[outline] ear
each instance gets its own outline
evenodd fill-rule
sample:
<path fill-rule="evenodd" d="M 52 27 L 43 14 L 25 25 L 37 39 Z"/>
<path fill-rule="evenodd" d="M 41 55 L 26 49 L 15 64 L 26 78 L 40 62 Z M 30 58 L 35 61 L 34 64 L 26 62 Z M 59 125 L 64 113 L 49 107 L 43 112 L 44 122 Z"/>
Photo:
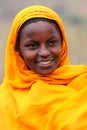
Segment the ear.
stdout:
<path fill-rule="evenodd" d="M 22 51 L 21 53 L 20 47 L 18 42 L 17 42 L 14 48 L 15 50 L 18 54 L 20 56 L 23 58 Z"/>

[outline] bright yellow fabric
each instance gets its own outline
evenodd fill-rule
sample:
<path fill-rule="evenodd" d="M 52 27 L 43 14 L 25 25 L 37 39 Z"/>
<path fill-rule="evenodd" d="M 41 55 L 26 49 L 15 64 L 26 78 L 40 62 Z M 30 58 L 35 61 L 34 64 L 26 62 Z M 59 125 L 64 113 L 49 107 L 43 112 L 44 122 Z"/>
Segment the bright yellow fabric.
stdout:
<path fill-rule="evenodd" d="M 7 44 L 6 57 L 6 78 L 8 78 L 10 83 L 15 87 L 25 87 L 29 86 L 29 85 L 32 79 L 32 81 L 33 83 L 35 79 L 36 81 L 36 77 L 38 78 L 40 77 L 36 74 L 34 74 L 34 76 L 32 71 L 27 71 L 27 69 L 23 60 L 22 61 L 19 55 L 15 52 L 14 47 L 16 42 L 17 36 L 19 30 L 21 25 L 27 20 L 32 18 L 39 17 L 52 19 L 57 21 L 58 25 L 59 25 L 61 30 L 63 34 L 63 43 L 62 56 L 60 64 L 60 66 L 62 66 L 66 64 L 69 64 L 68 61 L 69 63 L 68 59 L 68 55 L 67 42 L 64 29 L 63 24 L 61 19 L 55 12 L 50 9 L 46 7 L 40 6 L 30 6 L 32 7 L 28 7 L 18 13 L 13 22 L 13 23 L 8 40 Z M 20 82 L 20 80 L 22 80 L 21 82 L 23 82 L 21 85 Z M 28 77 L 31 77 L 31 80 L 30 78 Z"/>
<path fill-rule="evenodd" d="M 87 111 L 87 106 L 86 104 L 87 98 L 86 94 L 87 90 L 86 84 L 87 86 L 87 67 L 83 65 L 71 66 L 68 61 L 68 55 L 67 42 L 63 25 L 61 18 L 53 11 L 50 9 L 46 7 L 40 6 L 31 6 L 19 12 L 17 16 L 15 17 L 10 34 L 8 40 L 6 49 L 5 76 L 3 83 L 1 84 L 0 91 L 0 130 L 87 130 L 86 116 L 87 114 L 86 109 Z M 40 17 L 52 19 L 56 21 L 59 25 L 63 35 L 63 47 L 62 56 L 61 60 L 60 67 L 53 72 L 53 73 L 49 75 L 43 76 L 36 74 L 31 70 L 27 70 L 23 60 L 20 57 L 14 49 L 18 32 L 21 26 L 26 20 L 31 18 L 35 18 L 36 17 Z"/>

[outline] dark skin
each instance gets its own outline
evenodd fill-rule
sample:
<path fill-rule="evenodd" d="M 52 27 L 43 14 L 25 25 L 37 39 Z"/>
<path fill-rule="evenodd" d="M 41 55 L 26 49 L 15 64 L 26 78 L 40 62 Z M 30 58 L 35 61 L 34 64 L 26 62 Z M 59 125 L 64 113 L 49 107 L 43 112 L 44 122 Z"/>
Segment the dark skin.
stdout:
<path fill-rule="evenodd" d="M 54 23 L 50 23 L 46 21 L 38 21 L 34 23 L 30 23 L 23 27 L 20 33 L 19 47 L 18 50 L 20 56 L 21 54 L 21 56 L 25 62 L 26 65 L 28 69 L 30 69 L 37 73 L 42 75 L 46 75 L 52 73 L 55 69 L 59 67 L 61 57 L 62 49 L 62 42 L 60 32 L 58 28 Z"/>

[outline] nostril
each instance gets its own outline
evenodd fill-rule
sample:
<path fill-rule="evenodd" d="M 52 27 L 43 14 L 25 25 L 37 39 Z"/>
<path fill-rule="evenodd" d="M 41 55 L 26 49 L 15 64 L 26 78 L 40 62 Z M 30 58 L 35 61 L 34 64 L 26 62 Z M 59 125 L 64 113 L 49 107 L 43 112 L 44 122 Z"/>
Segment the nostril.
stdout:
<path fill-rule="evenodd" d="M 47 49 L 40 49 L 39 54 L 39 56 L 46 57 L 50 54 L 49 50 Z"/>

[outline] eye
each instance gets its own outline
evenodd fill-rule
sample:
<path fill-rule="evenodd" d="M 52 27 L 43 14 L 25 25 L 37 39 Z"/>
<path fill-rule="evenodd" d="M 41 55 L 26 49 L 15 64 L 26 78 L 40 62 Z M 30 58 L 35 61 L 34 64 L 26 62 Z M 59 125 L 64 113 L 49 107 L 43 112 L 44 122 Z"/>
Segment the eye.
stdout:
<path fill-rule="evenodd" d="M 58 41 L 59 40 L 52 40 L 48 42 L 48 45 L 53 47 L 57 45 Z"/>
<path fill-rule="evenodd" d="M 37 48 L 38 47 L 38 43 L 29 43 L 25 45 L 28 49 L 33 50 Z"/>

